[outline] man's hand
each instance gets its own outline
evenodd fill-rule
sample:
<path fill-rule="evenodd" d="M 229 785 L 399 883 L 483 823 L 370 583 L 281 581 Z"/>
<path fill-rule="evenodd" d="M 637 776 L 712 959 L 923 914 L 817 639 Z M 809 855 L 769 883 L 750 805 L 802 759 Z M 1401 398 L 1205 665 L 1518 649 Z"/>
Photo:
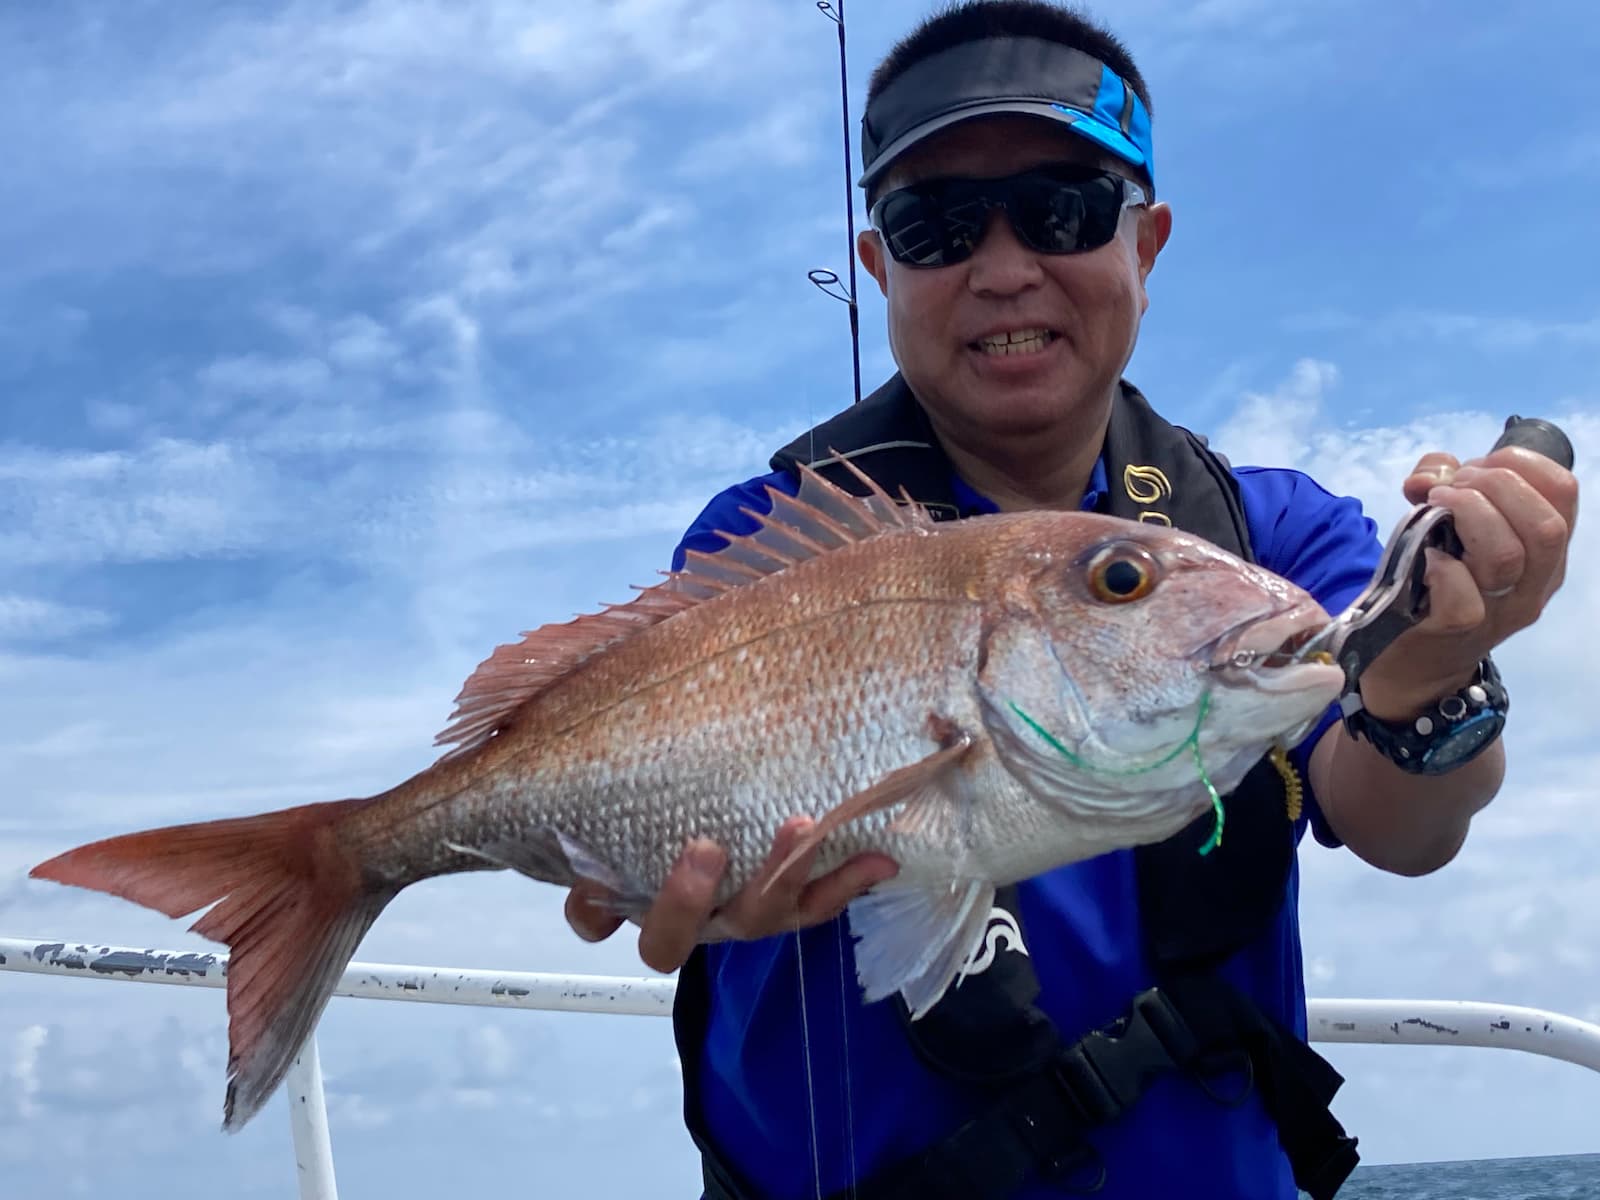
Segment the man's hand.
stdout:
<path fill-rule="evenodd" d="M 1397 638 L 1361 675 L 1362 703 L 1376 718 L 1406 720 L 1469 682 L 1482 658 L 1514 633 L 1534 623 L 1564 579 L 1567 549 L 1577 517 L 1578 487 L 1574 476 L 1554 461 L 1522 448 L 1509 447 L 1464 465 L 1442 453 L 1425 455 L 1403 485 L 1407 500 L 1450 508 L 1464 552 L 1461 560 L 1429 550 L 1426 582 L 1429 592 L 1429 617 Z M 1366 743 L 1355 741 L 1336 723 L 1319 741 L 1309 761 L 1310 782 L 1331 829 L 1352 852 L 1381 869 L 1405 875 L 1424 875 L 1450 862 L 1463 846 L 1473 816 L 1491 802 L 1505 776 L 1504 747 L 1498 743 L 1447 776 L 1406 775 Z"/>
<path fill-rule="evenodd" d="M 1465 553 L 1460 560 L 1429 550 L 1426 580 L 1431 608 L 1427 619 L 1400 637 L 1362 675 L 1364 705 L 1379 719 L 1405 719 L 1467 683 L 1481 659 L 1512 634 L 1534 623 L 1564 579 L 1568 544 L 1577 519 L 1578 485 L 1574 475 L 1552 460 L 1523 448 L 1509 447 L 1463 465 L 1446 453 L 1425 454 L 1402 487 L 1411 503 L 1426 502 L 1450 509 Z"/>
<path fill-rule="evenodd" d="M 851 901 L 876 884 L 893 876 L 898 868 L 888 856 L 872 853 L 858 855 L 816 881 L 807 881 L 818 848 L 813 847 L 766 887 L 768 879 L 814 823 L 809 817 L 793 817 L 777 833 L 768 860 L 756 877 L 719 909 L 714 904 L 715 893 L 727 865 L 723 848 L 704 838 L 690 842 L 640 923 L 639 951 L 642 962 L 663 974 L 680 968 L 699 942 L 730 939 L 753 940 L 823 923 L 837 917 Z M 623 921 L 597 902 L 606 894 L 597 886 L 582 881 L 571 889 L 564 909 L 570 925 L 585 940 L 595 942 L 611 936 Z"/>

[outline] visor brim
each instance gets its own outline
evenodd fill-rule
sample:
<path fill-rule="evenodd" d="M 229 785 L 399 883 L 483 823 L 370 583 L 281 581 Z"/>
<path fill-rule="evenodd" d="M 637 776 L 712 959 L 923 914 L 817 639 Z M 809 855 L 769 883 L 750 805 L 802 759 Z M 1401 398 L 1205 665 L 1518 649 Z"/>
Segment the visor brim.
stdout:
<path fill-rule="evenodd" d="M 965 106 L 933 117 L 915 126 L 886 146 L 857 180 L 858 186 L 869 190 L 896 161 L 911 149 L 934 135 L 962 122 L 988 116 L 1011 114 L 1038 117 L 1060 124 L 1126 163 L 1141 169 L 1147 169 L 1146 156 L 1119 128 L 1105 124 L 1093 115 L 1055 102 L 1036 100 L 1005 100 Z"/>

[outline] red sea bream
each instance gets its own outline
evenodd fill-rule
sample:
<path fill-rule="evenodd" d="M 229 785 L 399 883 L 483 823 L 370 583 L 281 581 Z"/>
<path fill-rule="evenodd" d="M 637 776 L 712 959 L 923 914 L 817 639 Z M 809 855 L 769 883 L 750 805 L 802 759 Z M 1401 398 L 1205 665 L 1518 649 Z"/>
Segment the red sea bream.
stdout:
<path fill-rule="evenodd" d="M 781 823 L 799 813 L 816 818 L 817 874 L 866 849 L 888 853 L 900 872 L 849 907 L 857 975 L 869 1002 L 900 993 L 918 1015 L 939 999 L 981 940 L 995 887 L 1109 851 L 1168 838 L 1213 805 L 1209 783 L 1225 794 L 1273 744 L 1301 734 L 1340 690 L 1339 671 L 1283 653 L 1323 626 L 1328 615 L 1300 588 L 1178 530 L 1081 512 L 1004 513 L 943 524 L 879 491 L 859 499 L 808 472 L 798 499 L 780 495 L 758 531 L 703 555 L 625 604 L 532 632 L 493 653 L 466 683 L 436 764 L 382 794 L 115 837 L 67 852 L 33 869 L 33 877 L 105 891 L 177 917 L 211 906 L 192 928 L 230 947 L 227 1128 L 241 1127 L 273 1093 L 367 930 L 402 888 L 445 873 L 507 868 L 565 888 L 583 877 L 605 884 L 628 913 L 641 914 L 690 837 L 709 836 L 729 849 L 723 899 L 757 876 Z"/>

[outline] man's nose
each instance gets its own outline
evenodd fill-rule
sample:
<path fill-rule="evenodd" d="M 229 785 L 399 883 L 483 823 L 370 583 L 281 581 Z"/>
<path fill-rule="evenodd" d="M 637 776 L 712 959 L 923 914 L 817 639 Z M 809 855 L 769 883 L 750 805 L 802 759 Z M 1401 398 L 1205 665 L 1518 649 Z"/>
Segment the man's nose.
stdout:
<path fill-rule="evenodd" d="M 1038 254 L 1019 240 L 1007 216 L 1002 210 L 997 209 L 989 213 L 983 236 L 969 262 L 969 288 L 978 295 L 1013 295 L 1039 285 L 1045 275 Z"/>

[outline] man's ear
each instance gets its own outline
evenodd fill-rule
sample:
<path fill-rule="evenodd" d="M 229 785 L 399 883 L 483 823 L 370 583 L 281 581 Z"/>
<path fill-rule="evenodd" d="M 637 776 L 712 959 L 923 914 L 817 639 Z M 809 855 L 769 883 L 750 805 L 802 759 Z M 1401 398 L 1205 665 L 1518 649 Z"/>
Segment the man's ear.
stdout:
<path fill-rule="evenodd" d="M 878 232 L 873 229 L 865 229 L 857 235 L 856 247 L 859 260 L 866 271 L 876 280 L 882 294 L 887 297 L 887 255 Z"/>
<path fill-rule="evenodd" d="M 1173 218 L 1170 206 L 1164 203 L 1155 203 L 1140 212 L 1137 231 L 1137 251 L 1141 284 L 1145 281 L 1154 267 L 1157 257 L 1171 236 Z"/>

